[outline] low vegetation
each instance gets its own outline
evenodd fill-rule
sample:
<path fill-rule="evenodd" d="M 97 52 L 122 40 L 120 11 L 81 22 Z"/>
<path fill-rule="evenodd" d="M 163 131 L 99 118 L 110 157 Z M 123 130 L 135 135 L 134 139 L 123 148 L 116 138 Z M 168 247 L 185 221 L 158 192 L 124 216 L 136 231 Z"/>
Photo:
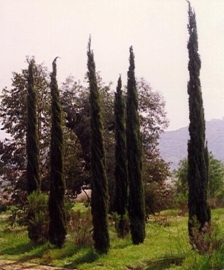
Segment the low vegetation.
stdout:
<path fill-rule="evenodd" d="M 180 210 L 165 210 L 156 215 L 150 216 L 146 224 L 146 238 L 143 244 L 132 245 L 132 241 L 130 236 L 123 239 L 117 237 L 113 216 L 109 216 L 109 228 L 111 243 L 111 248 L 107 255 L 103 255 L 99 256 L 93 249 L 92 236 L 92 230 L 90 209 L 85 207 L 82 203 L 76 203 L 71 212 L 68 230 L 68 234 L 64 246 L 60 249 L 55 248 L 48 242 L 42 245 L 36 245 L 29 240 L 26 226 L 22 226 L 15 222 L 12 224 L 10 221 L 11 210 L 1 213 L 0 218 L 0 259 L 10 260 L 14 260 L 22 262 L 30 262 L 63 267 L 69 269 L 106 269 L 136 269 L 140 270 L 163 269 L 224 269 L 224 229 L 222 225 L 224 221 L 224 209 L 213 209 L 212 214 L 213 223 L 211 231 L 201 243 L 206 247 L 205 251 L 198 252 L 196 248 L 194 251 L 188 242 L 187 219 L 187 215 L 180 215 Z"/>

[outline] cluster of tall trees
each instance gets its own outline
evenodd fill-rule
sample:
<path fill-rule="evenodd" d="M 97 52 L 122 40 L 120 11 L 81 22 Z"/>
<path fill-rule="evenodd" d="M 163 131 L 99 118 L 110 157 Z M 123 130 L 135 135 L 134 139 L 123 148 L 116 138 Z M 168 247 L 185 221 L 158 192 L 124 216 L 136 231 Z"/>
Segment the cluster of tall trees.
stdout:
<path fill-rule="evenodd" d="M 115 97 L 110 84 L 105 84 L 96 70 L 94 58 L 90 40 L 88 45 L 87 58 L 87 76 L 89 87 L 84 86 L 70 77 L 63 83 L 59 92 L 57 81 L 56 58 L 53 62 L 53 71 L 49 74 L 46 68 L 42 65 L 37 65 L 33 59 L 28 59 L 29 67 L 20 73 L 13 73 L 12 86 L 11 90 L 3 89 L 0 110 L 3 128 L 12 137 L 0 144 L 1 164 L 4 169 L 4 175 L 12 182 L 15 191 L 26 190 L 29 195 L 34 192 L 49 191 L 49 214 L 50 218 L 49 231 L 49 240 L 60 248 L 63 244 L 66 233 L 66 217 L 64 207 L 64 200 L 65 188 L 76 195 L 85 187 L 91 187 L 92 191 L 91 205 L 93 224 L 93 236 L 95 248 L 99 253 L 107 253 L 110 245 L 107 218 L 108 211 L 116 211 L 119 217 L 118 230 L 121 237 L 125 235 L 127 214 L 130 221 L 130 227 L 133 244 L 143 243 L 145 236 L 145 222 L 146 214 L 145 210 L 144 187 L 154 183 L 163 183 L 169 174 L 169 167 L 160 156 L 158 149 L 158 142 L 159 136 L 168 125 L 165 110 L 165 103 L 160 95 L 152 91 L 150 86 L 142 79 L 136 81 L 134 55 L 132 47 L 130 49 L 128 76 L 126 91 L 122 92 L 122 80 L 119 76 Z M 188 224 L 190 237 L 194 238 L 193 229 L 195 225 L 195 218 L 200 224 L 199 232 L 204 231 L 211 218 L 207 200 L 209 158 L 205 134 L 205 127 L 203 103 L 200 81 L 200 71 L 201 63 L 198 51 L 198 39 L 195 13 L 188 1 L 188 22 L 189 40 L 188 44 L 189 62 L 188 66 L 189 74 L 188 90 L 189 98 L 189 116 L 190 120 L 189 131 L 190 138 L 188 144 L 188 164 L 187 177 L 189 190 L 188 195 L 189 220 Z M 32 235 L 32 227 L 29 234 Z"/>
<path fill-rule="evenodd" d="M 143 242 L 145 237 L 145 204 L 143 188 L 142 173 L 142 141 L 140 131 L 140 125 L 138 111 L 138 96 L 134 71 L 135 67 L 133 50 L 131 46 L 130 51 L 130 64 L 128 72 L 127 96 L 126 109 L 126 117 L 125 116 L 123 99 L 121 89 L 121 76 L 118 81 L 117 92 L 115 98 L 115 115 L 116 119 L 115 124 L 116 134 L 115 153 L 116 159 L 115 164 L 115 174 L 116 190 L 115 195 L 116 201 L 116 209 L 121 218 L 119 222 L 119 231 L 124 234 L 123 220 L 127 208 L 129 216 L 132 240 L 135 245 Z M 109 237 L 107 217 L 108 209 L 108 185 L 105 167 L 106 166 L 105 157 L 102 120 L 100 102 L 95 69 L 94 55 L 89 40 L 88 54 L 88 74 L 90 94 L 90 104 L 91 158 L 91 164 L 92 178 L 91 187 L 92 191 L 91 204 L 93 224 L 93 237 L 96 250 L 101 253 L 107 253 L 109 246 Z M 126 118 L 126 129 L 125 131 L 124 119 Z"/>
<path fill-rule="evenodd" d="M 107 252 L 109 245 L 106 214 L 108 211 L 116 211 L 122 219 L 129 213 L 132 217 L 131 230 L 134 244 L 144 241 L 144 232 L 145 212 L 136 208 L 137 201 L 131 206 L 131 200 L 128 191 L 128 175 L 132 175 L 128 170 L 128 163 L 132 164 L 129 168 L 137 166 L 135 176 L 139 176 L 139 183 L 140 191 L 138 195 L 143 195 L 143 181 L 145 185 L 152 181 L 164 181 L 168 172 L 168 165 L 161 158 L 157 147 L 159 135 L 168 124 L 165 111 L 165 103 L 159 94 L 152 91 L 150 86 L 142 78 L 136 82 L 134 72 L 134 54 L 130 48 L 130 66 L 127 93 L 121 94 L 121 77 L 118 94 L 123 103 L 123 107 L 120 111 L 120 105 L 115 109 L 117 101 L 111 88 L 111 84 L 105 84 L 95 70 L 94 56 L 89 46 L 88 55 L 88 76 L 89 88 L 84 87 L 80 82 L 75 81 L 70 77 L 61 85 L 60 96 L 56 78 L 56 61 L 53 62 L 53 71 L 49 74 L 45 66 L 36 64 L 35 59 L 27 59 L 29 67 L 20 73 L 13 73 L 12 88 L 3 90 L 0 108 L 3 129 L 10 134 L 10 138 L 1 143 L 1 161 L 4 168 L 3 173 L 7 180 L 11 180 L 15 198 L 25 198 L 26 190 L 29 195 L 35 192 L 50 191 L 49 202 L 49 214 L 50 218 L 49 231 L 50 241 L 60 247 L 62 246 L 66 232 L 64 206 L 65 179 L 66 189 L 76 195 L 80 192 L 83 187 L 92 187 L 92 211 L 93 217 L 95 248 L 100 252 Z M 126 135 L 130 142 L 136 136 L 135 148 L 131 152 L 140 154 L 139 158 L 132 160 L 129 152 L 129 162 L 126 144 Z M 124 145 L 115 151 L 115 145 L 119 144 L 119 137 L 118 120 L 121 116 L 123 123 L 123 135 Z M 123 156 L 125 167 L 125 180 L 116 167 L 121 165 L 118 159 L 119 151 L 123 151 Z M 134 127 L 130 121 L 129 131 L 125 128 L 128 123 L 128 112 L 131 120 L 135 120 Z M 123 208 L 116 203 L 124 199 L 120 192 L 126 193 Z M 28 225 L 30 239 L 36 232 L 33 227 Z M 102 241 L 102 228 L 96 227 L 105 225 L 105 234 L 104 245 Z M 142 174 L 142 161 L 144 165 L 144 169 L 153 172 L 150 174 Z M 99 221 L 98 213 L 104 216 L 104 222 Z M 132 128 L 137 128 L 132 134 L 128 135 Z M 30 212 L 28 217 L 32 219 L 34 213 Z M 145 207 L 143 198 L 140 207 Z M 139 228 L 143 231 L 137 236 Z M 132 193 L 133 201 L 137 197 Z M 140 126 L 142 130 L 142 136 L 140 136 Z M 158 170 L 163 171 L 162 177 Z M 134 227 L 137 220 L 138 228 Z M 97 165 L 97 156 L 100 160 Z M 66 155 L 62 157 L 65 149 Z M 143 152 L 145 159 L 141 158 Z M 102 172 L 103 178 L 99 178 Z M 124 184 L 126 188 L 120 188 Z M 54 227 L 56 226 L 62 235 Z M 24 196 L 20 195 L 23 190 Z M 124 221 L 123 230 L 126 226 Z M 101 202 L 97 201 L 101 197 Z M 143 225 L 139 226 L 142 221 Z"/>
<path fill-rule="evenodd" d="M 62 124 L 64 135 L 64 146 L 66 153 L 64 160 L 64 168 L 66 185 L 67 189 L 75 195 L 80 192 L 82 187 L 90 185 L 90 171 L 91 167 L 90 156 L 90 115 L 89 92 L 88 88 L 81 83 L 70 77 L 60 86 L 60 91 L 63 111 L 62 120 Z M 7 180 L 11 180 L 11 185 L 15 191 L 14 195 L 16 198 L 18 190 L 26 190 L 26 128 L 27 110 L 26 106 L 27 94 L 27 80 L 28 72 L 25 68 L 21 73 L 13 73 L 12 86 L 10 89 L 3 89 L 2 97 L 0 108 L 3 129 L 10 134 L 10 138 L 3 142 L 1 146 L 1 160 Z M 168 166 L 161 158 L 158 149 L 158 139 L 161 132 L 167 127 L 168 123 L 165 111 L 165 103 L 160 94 L 152 91 L 150 85 L 142 79 L 136 80 L 139 97 L 139 108 L 140 124 L 142 132 L 143 151 L 144 155 L 143 162 L 143 175 L 144 183 L 151 182 L 159 182 L 164 181 L 168 172 Z M 37 106 L 37 131 L 39 138 L 39 143 L 41 190 L 49 190 L 50 166 L 50 155 L 51 111 L 50 76 L 47 70 L 43 65 L 39 65 L 33 62 L 33 75 L 36 92 Z M 109 185 L 110 205 L 110 211 L 113 211 L 115 190 L 114 170 L 115 166 L 114 143 L 115 122 L 114 113 L 114 93 L 111 83 L 107 84 L 103 82 L 98 73 L 96 73 L 101 105 L 106 162 L 106 171 Z M 124 101 L 126 98 L 126 89 L 124 86 Z M 17 199 L 22 199 L 21 192 Z"/>

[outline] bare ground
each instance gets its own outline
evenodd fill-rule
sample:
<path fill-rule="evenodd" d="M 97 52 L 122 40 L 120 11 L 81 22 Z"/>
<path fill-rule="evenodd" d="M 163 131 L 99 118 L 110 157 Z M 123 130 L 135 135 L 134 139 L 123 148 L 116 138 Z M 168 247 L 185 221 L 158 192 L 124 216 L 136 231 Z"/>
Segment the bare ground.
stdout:
<path fill-rule="evenodd" d="M 4 260 L 0 260 L 0 270 L 63 270 L 66 268 L 61 268 L 48 266 L 42 265 L 38 265 L 31 263 L 22 263 L 14 261 Z"/>

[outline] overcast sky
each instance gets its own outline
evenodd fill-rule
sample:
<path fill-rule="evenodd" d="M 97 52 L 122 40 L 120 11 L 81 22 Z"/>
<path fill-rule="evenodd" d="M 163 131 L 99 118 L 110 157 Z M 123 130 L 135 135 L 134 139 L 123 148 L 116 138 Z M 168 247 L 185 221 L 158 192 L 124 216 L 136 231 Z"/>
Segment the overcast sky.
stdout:
<path fill-rule="evenodd" d="M 1 57 L 0 90 L 5 86 L 10 86 L 13 71 L 19 72 L 27 66 L 26 56 L 35 56 L 36 63 L 44 63 L 51 71 L 51 64 L 56 55 L 62 58 L 58 61 L 58 80 L 59 84 L 63 82 L 67 76 L 71 75 L 82 81 L 85 75 L 87 59 L 86 55 L 88 39 L 90 34 L 92 38 L 92 47 L 95 57 L 96 69 L 101 72 L 103 80 L 107 82 L 112 81 L 115 90 L 118 77 L 122 73 L 123 84 L 126 84 L 126 75 L 129 63 L 129 48 L 132 44 L 135 53 L 136 77 L 142 77 L 150 83 L 153 90 L 161 92 L 166 102 L 166 110 L 170 122 L 169 131 L 188 125 L 188 101 L 187 90 L 188 72 L 187 68 L 188 60 L 187 42 L 188 38 L 187 24 L 188 18 L 186 1 L 182 0 L 0 0 L 0 47 Z M 201 80 L 206 120 L 214 118 L 223 118 L 224 112 L 224 0 L 191 0 L 192 5 L 195 9 L 198 29 L 199 49 L 202 61 Z"/>

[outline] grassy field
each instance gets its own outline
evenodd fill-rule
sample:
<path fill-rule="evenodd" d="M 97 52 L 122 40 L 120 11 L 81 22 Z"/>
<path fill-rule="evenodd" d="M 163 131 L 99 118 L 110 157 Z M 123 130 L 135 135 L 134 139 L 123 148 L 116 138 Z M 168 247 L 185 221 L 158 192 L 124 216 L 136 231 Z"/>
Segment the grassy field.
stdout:
<path fill-rule="evenodd" d="M 150 217 L 146 227 L 146 238 L 144 243 L 136 246 L 132 245 L 130 237 L 123 239 L 118 238 L 115 231 L 113 221 L 110 222 L 110 230 L 111 248 L 107 255 L 100 256 L 95 253 L 91 245 L 82 246 L 75 244 L 75 237 L 80 237 L 85 229 L 86 223 L 77 231 L 77 226 L 74 228 L 78 235 L 74 236 L 74 232 L 70 232 L 63 249 L 56 249 L 51 247 L 49 243 L 39 246 L 33 244 L 28 240 L 26 227 L 22 227 L 17 225 L 10 226 L 7 213 L 0 214 L 0 259 L 13 260 L 58 266 L 70 269 L 93 269 L 97 270 L 122 269 L 140 269 L 150 270 L 161 269 L 224 269 L 224 209 L 217 209 L 212 211 L 213 227 L 213 231 L 208 240 L 210 247 L 206 254 L 199 254 L 199 252 L 193 250 L 188 242 L 187 225 L 187 216 L 182 216 L 178 215 L 178 211 L 163 211 L 158 215 Z M 82 205 L 76 205 L 75 209 L 82 209 Z"/>

